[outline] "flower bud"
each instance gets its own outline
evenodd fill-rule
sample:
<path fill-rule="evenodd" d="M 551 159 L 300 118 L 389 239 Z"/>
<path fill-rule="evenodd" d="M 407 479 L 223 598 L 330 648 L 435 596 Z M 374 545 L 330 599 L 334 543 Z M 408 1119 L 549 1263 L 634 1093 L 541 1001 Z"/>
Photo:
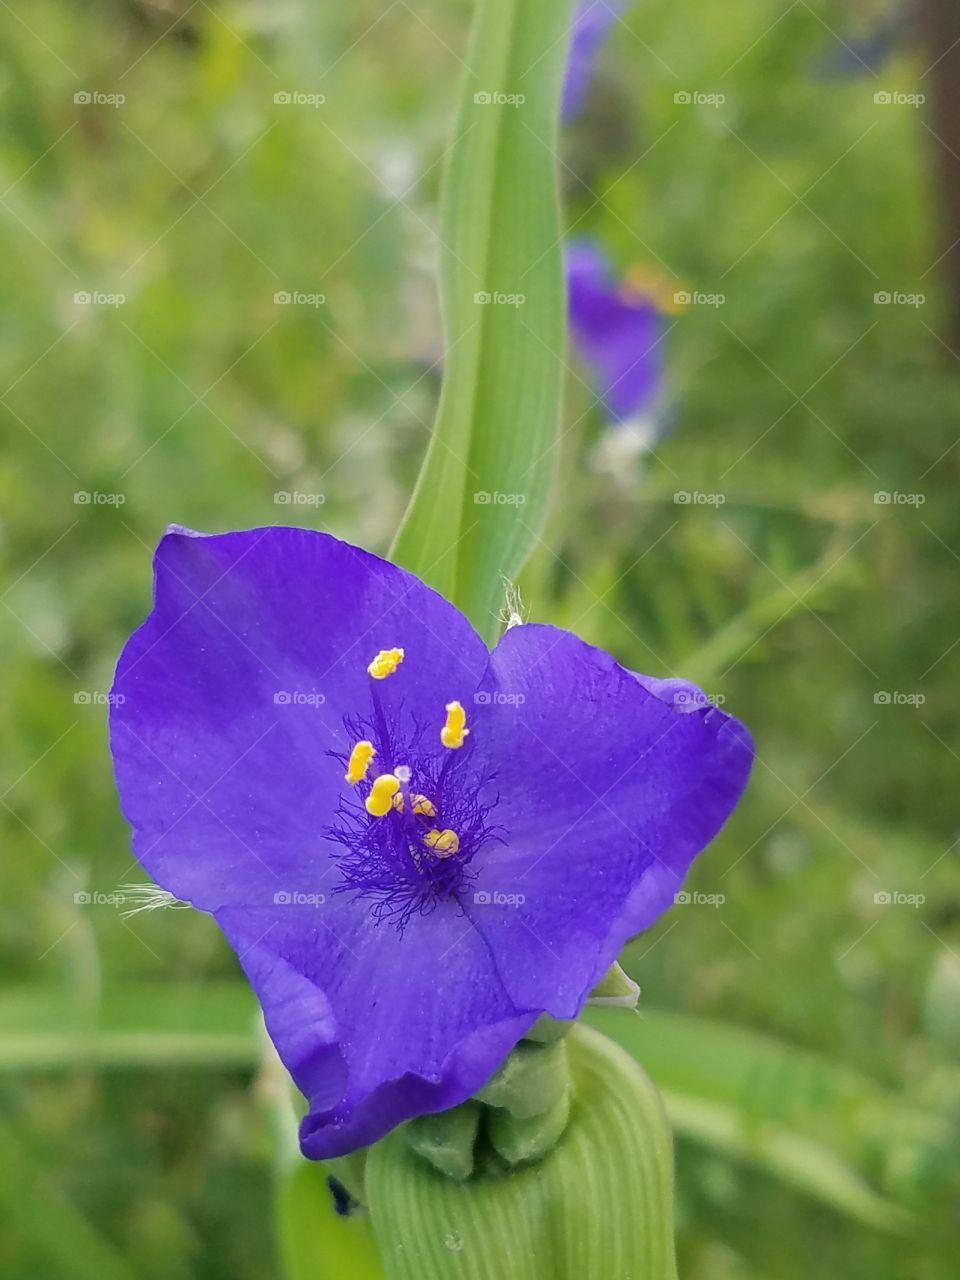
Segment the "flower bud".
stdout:
<path fill-rule="evenodd" d="M 676 1280 L 673 1235 L 671 1135 L 655 1088 L 633 1059 L 607 1038 L 579 1023 L 556 1046 L 569 1070 L 569 1082 L 546 1109 L 527 1116 L 529 1095 L 510 1091 L 510 1076 L 533 1078 L 509 1061 L 486 1087 L 473 1175 L 461 1181 L 440 1175 L 433 1161 L 419 1152 L 404 1126 L 371 1148 L 366 1166 L 366 1196 L 387 1280 L 442 1280 L 446 1277 L 507 1276 L 519 1280 Z M 563 1131 L 541 1158 L 531 1157 L 530 1139 L 553 1124 Z M 533 1059 L 545 1091 L 559 1077 L 559 1059 Z M 529 1046 L 542 1055 L 546 1047 Z"/>

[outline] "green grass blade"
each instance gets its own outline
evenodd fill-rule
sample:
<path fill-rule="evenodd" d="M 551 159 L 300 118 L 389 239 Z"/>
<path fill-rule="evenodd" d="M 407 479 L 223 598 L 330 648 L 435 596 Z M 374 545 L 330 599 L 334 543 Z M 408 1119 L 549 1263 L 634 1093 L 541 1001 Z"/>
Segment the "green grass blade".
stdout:
<path fill-rule="evenodd" d="M 137 983 L 106 990 L 95 1009 L 83 1011 L 67 990 L 36 984 L 10 989 L 0 995 L 0 1075 L 6 1072 L 73 1070 L 79 1067 L 114 1069 L 192 1066 L 211 1068 L 252 1068 L 259 1058 L 256 1003 L 250 990 L 238 983 L 224 983 L 188 988 L 156 983 Z"/>
<path fill-rule="evenodd" d="M 663 1098 L 668 1115 L 676 1133 L 730 1157 L 754 1164 L 795 1189 L 819 1200 L 863 1225 L 877 1230 L 899 1234 L 908 1231 L 915 1223 L 910 1212 L 880 1196 L 849 1163 L 824 1144 L 773 1124 L 751 1135 L 746 1129 L 737 1108 L 665 1091 Z"/>
<path fill-rule="evenodd" d="M 437 420 L 416 490 L 391 554 L 456 602 L 487 638 L 495 636 L 504 578 L 515 577 L 533 546 L 546 509 L 560 409 L 565 337 L 560 225 L 555 156 L 560 92 L 569 31 L 569 0 L 478 0 L 464 89 L 444 181 L 440 226 L 441 296 L 447 343 L 446 367 Z"/>
<path fill-rule="evenodd" d="M 911 1213 L 877 1193 L 862 1171 L 882 1142 L 888 1147 L 901 1135 L 928 1129 L 924 1117 L 857 1071 L 744 1028 L 648 1009 L 641 1015 L 624 1015 L 621 1010 L 589 1010 L 585 1018 L 634 1055 L 662 1090 L 668 1112 L 678 1134 L 731 1157 L 749 1162 L 794 1188 L 875 1229 L 900 1232 L 912 1225 Z"/>

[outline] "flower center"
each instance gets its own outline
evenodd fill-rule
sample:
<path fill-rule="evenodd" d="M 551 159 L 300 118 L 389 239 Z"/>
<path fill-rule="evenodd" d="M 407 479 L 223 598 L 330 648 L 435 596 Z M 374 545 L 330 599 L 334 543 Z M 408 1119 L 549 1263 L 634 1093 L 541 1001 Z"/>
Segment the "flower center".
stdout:
<path fill-rule="evenodd" d="M 430 732 L 401 714 L 388 718 L 375 685 L 371 687 L 372 715 L 347 718 L 344 728 L 354 745 L 348 755 L 329 753 L 344 766 L 345 793 L 339 801 L 336 823 L 325 833 L 342 849 L 337 861 L 342 881 L 334 888 L 371 901 L 375 920 L 392 919 L 401 932 L 414 914 L 427 914 L 445 900 L 455 900 L 462 887 L 472 879 L 470 864 L 485 843 L 503 836 L 488 820 L 497 800 L 488 794 L 492 776 L 484 776 L 471 766 L 471 746 L 464 708 L 459 702 L 446 703 L 443 726 Z M 376 682 L 394 674 L 403 656 L 403 649 L 382 650 L 366 668 Z"/>

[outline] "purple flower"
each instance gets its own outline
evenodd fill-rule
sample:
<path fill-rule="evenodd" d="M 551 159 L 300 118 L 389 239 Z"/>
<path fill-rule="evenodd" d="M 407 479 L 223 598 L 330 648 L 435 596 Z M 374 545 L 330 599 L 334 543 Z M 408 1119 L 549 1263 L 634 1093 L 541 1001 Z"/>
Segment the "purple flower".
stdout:
<path fill-rule="evenodd" d="M 590 372 L 607 417 L 612 422 L 625 422 L 651 409 L 657 401 L 662 383 L 662 356 L 663 316 L 651 297 L 614 281 L 605 253 L 592 241 L 578 240 L 567 245 L 565 266 L 568 294 L 568 311 L 573 343 Z"/>
<path fill-rule="evenodd" d="M 884 21 L 874 24 L 870 32 L 860 37 L 852 35 L 845 39 L 834 35 L 829 41 L 828 53 L 819 59 L 814 68 L 814 75 L 819 79 L 873 72 L 898 53 L 904 51 L 909 42 L 911 21 L 910 6 L 902 2 L 897 4 Z"/>
<path fill-rule="evenodd" d="M 111 702 L 112 745 L 120 794 L 139 860 L 161 886 L 217 918 L 261 1001 L 269 1034 L 310 1106 L 300 1131 L 304 1154 L 321 1159 L 368 1145 L 408 1117 L 452 1107 L 475 1093 L 542 1013 L 574 1018 L 629 936 L 647 927 L 670 905 L 692 860 L 725 823 L 746 784 L 753 752 L 747 731 L 687 683 L 639 676 L 568 632 L 529 623 L 509 629 L 491 655 L 462 614 L 410 573 L 323 533 L 274 527 L 212 536 L 174 527 L 156 553 L 154 607 L 121 653 Z"/>
<path fill-rule="evenodd" d="M 576 118 L 583 109 L 594 71 L 597 54 L 608 31 L 629 6 L 630 0 L 578 0 L 573 19 L 571 42 L 562 97 L 561 116 L 566 121 Z"/>

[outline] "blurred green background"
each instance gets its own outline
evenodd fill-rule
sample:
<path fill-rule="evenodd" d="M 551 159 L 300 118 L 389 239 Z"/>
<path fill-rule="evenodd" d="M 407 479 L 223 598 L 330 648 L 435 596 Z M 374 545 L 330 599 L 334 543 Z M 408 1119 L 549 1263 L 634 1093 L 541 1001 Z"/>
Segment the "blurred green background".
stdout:
<path fill-rule="evenodd" d="M 955 1276 L 960 1049 L 954 964 L 960 964 L 960 883 L 956 874 L 958 636 L 957 365 L 944 346 L 930 136 L 916 107 L 875 104 L 876 91 L 918 92 L 931 60 L 914 46 L 850 57 L 890 18 L 891 5 L 643 0 L 612 33 L 587 114 L 564 134 L 562 178 L 568 223 L 665 289 L 724 295 L 723 304 L 686 306 L 666 320 L 671 433 L 633 465 L 603 469 L 604 425 L 578 369 L 571 370 L 558 506 L 523 584 L 530 615 L 566 624 L 642 671 L 690 675 L 749 723 L 759 744 L 753 784 L 734 820 L 694 870 L 691 895 L 628 952 L 647 1009 L 681 1015 L 682 1046 L 652 1037 L 650 1067 L 669 1093 L 721 1063 L 715 1021 L 756 1029 L 786 1046 L 782 1058 L 738 1075 L 739 1154 L 689 1116 L 677 1146 L 681 1274 L 691 1280 L 790 1280 L 811 1275 L 937 1280 Z M 113 793 L 104 702 L 119 646 L 148 609 L 150 550 L 168 521 L 211 530 L 278 522 L 323 527 L 382 552 L 397 525 L 429 435 L 442 351 L 434 283 L 436 195 L 471 7 L 460 0 L 291 4 L 108 0 L 81 7 L 36 0 L 0 10 L 0 414 L 0 647 L 0 825 L 2 833 L 0 1048 L 0 1274 L 11 1279 L 98 1275 L 217 1280 L 280 1277 L 271 1204 L 274 1167 L 267 1101 L 254 1084 L 253 1006 L 214 923 L 187 911 L 124 916 L 112 896 L 138 873 Z M 913 1228 L 886 1232 L 786 1178 L 762 1143 L 768 1116 L 794 1108 L 789 1124 L 845 1156 L 877 1197 L 915 1215 Z M 831 1103 L 829 1058 L 894 1101 L 868 1124 Z M 922 305 L 876 305 L 876 292 L 923 294 Z M 678 105 L 678 91 L 725 95 L 721 105 Z M 282 94 L 324 94 L 323 105 L 274 102 Z"/>

